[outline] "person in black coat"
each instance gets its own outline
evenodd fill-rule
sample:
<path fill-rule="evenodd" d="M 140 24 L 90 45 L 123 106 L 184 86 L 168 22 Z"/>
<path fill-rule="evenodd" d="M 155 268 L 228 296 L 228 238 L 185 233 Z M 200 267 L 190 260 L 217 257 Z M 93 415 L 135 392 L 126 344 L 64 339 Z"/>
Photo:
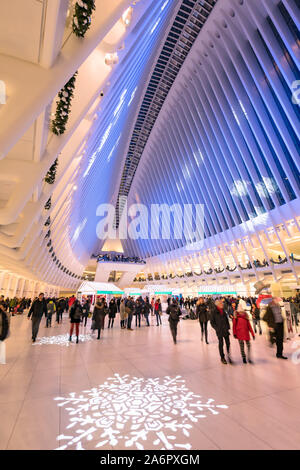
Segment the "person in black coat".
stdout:
<path fill-rule="evenodd" d="M 89 300 L 86 300 L 86 301 L 83 306 L 83 316 L 84 322 L 84 326 L 85 328 L 87 324 L 87 320 L 90 312 L 90 304 Z"/>
<path fill-rule="evenodd" d="M 109 319 L 108 328 L 113 328 L 114 320 L 116 316 L 117 310 L 117 305 L 114 299 L 111 299 L 110 303 L 109 301 Z"/>
<path fill-rule="evenodd" d="M 149 302 L 149 299 L 147 299 L 142 308 L 142 312 L 146 320 L 146 323 L 148 327 L 150 326 L 149 319 L 149 315 L 151 310 L 151 306 Z"/>
<path fill-rule="evenodd" d="M 230 332 L 230 326 L 227 314 L 226 313 L 223 300 L 217 300 L 214 305 L 212 305 L 210 313 L 210 318 L 211 326 L 215 329 L 219 342 L 219 350 L 222 364 L 228 364 L 225 358 L 223 346 L 224 346 L 224 340 L 225 340 L 228 358 L 229 363 L 233 364 L 230 355 L 230 338 L 229 340 Z"/>
<path fill-rule="evenodd" d="M 28 321 L 32 316 L 32 342 L 35 342 L 38 333 L 41 320 L 43 316 L 44 313 L 46 318 L 47 316 L 47 304 L 43 293 L 40 293 L 38 297 L 32 304 L 28 314 Z"/>
<path fill-rule="evenodd" d="M 98 336 L 97 338 L 99 341 L 100 337 L 101 329 L 104 329 L 105 317 L 109 311 L 109 310 L 105 301 L 103 299 L 102 301 L 98 300 L 94 308 L 92 319 L 92 329 L 94 330 L 98 330 Z"/>
<path fill-rule="evenodd" d="M 205 334 L 205 338 L 206 344 L 210 344 L 208 342 L 208 334 L 207 327 L 209 318 L 209 314 L 208 307 L 203 297 L 201 298 L 200 298 L 197 304 L 196 311 L 199 321 L 201 329 L 201 341 L 203 341 L 203 337 Z"/>
<path fill-rule="evenodd" d="M 132 318 L 134 309 L 135 309 L 135 304 L 132 298 L 130 296 L 125 302 L 125 310 L 128 316 L 127 319 L 127 329 L 131 331 L 133 330 L 131 327 Z"/>
<path fill-rule="evenodd" d="M 75 324 L 76 332 L 76 343 L 80 342 L 79 341 L 79 325 L 81 321 L 83 312 L 82 307 L 79 301 L 80 300 L 75 300 L 70 310 L 70 314 L 69 315 L 71 324 L 69 341 L 72 341 L 72 338 L 74 327 Z"/>
<path fill-rule="evenodd" d="M 136 316 L 136 328 L 138 323 L 139 328 L 141 325 L 141 316 L 143 308 L 143 306 L 142 302 L 138 299 L 137 298 L 135 305 L 134 315 Z"/>
<path fill-rule="evenodd" d="M 56 321 L 59 325 L 60 321 L 62 322 L 63 313 L 66 308 L 66 302 L 64 298 L 60 298 L 57 303 L 56 317 Z"/>
<path fill-rule="evenodd" d="M 177 329 L 178 323 L 180 319 L 180 316 L 182 313 L 176 301 L 174 300 L 172 304 L 167 308 L 166 313 L 169 317 L 168 319 L 171 332 L 173 339 L 175 345 L 177 341 Z"/>

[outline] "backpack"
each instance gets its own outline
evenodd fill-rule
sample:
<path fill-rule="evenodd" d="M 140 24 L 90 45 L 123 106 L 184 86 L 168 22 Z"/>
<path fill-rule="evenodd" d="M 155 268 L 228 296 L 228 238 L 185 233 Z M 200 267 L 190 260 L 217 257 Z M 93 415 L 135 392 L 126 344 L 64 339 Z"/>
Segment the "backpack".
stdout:
<path fill-rule="evenodd" d="M 0 340 L 0 341 L 4 341 L 8 336 L 9 330 L 9 323 L 7 314 L 1 310 L 0 309 L 1 321 Z"/>
<path fill-rule="evenodd" d="M 79 307 L 76 307 L 75 312 L 74 310 L 74 314 L 73 316 L 74 320 L 80 320 L 81 318 L 81 311 Z"/>
<path fill-rule="evenodd" d="M 171 307 L 170 310 L 170 317 L 173 321 L 177 321 L 179 320 L 178 307 Z"/>

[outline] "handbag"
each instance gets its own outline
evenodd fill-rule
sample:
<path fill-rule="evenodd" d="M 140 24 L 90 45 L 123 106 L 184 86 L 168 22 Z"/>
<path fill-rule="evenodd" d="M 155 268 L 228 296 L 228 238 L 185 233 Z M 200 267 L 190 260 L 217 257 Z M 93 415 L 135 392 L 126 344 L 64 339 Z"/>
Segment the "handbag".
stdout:
<path fill-rule="evenodd" d="M 131 309 L 129 307 L 125 307 L 125 311 L 127 315 L 131 314 Z"/>

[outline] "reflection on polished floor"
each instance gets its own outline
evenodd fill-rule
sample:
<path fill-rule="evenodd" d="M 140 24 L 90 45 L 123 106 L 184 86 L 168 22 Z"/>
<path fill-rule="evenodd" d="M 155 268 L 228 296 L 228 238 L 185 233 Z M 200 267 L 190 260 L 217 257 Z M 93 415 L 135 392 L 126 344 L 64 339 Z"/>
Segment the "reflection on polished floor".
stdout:
<path fill-rule="evenodd" d="M 265 336 L 257 336 L 253 346 L 254 365 L 242 365 L 237 341 L 231 336 L 234 365 L 221 365 L 215 335 L 210 329 L 208 346 L 200 341 L 199 321 L 181 321 L 179 325 L 178 345 L 173 345 L 166 317 L 158 328 L 151 316 L 153 325 L 130 332 L 119 328 L 118 317 L 114 329 L 104 329 L 102 340 L 91 339 L 89 327 L 81 329 L 82 341 L 77 345 L 64 340 L 70 321 L 65 317 L 62 325 L 46 329 L 42 320 L 39 338 L 49 337 L 32 346 L 30 332 L 31 322 L 24 316 L 12 318 L 11 336 L 7 341 L 7 364 L 0 366 L 0 449 L 147 449 L 300 449 L 300 365 L 290 359 L 295 349 L 295 339 L 285 343 L 285 352 L 289 357 L 288 362 L 275 359 L 275 353 L 268 345 Z"/>

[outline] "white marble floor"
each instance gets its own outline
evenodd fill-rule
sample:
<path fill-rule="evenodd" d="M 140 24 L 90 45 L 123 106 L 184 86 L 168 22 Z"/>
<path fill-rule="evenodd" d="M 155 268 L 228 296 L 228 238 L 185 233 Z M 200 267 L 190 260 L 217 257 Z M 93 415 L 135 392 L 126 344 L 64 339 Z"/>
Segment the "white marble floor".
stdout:
<path fill-rule="evenodd" d="M 82 342 L 69 344 L 64 337 L 68 332 L 70 322 L 65 317 L 62 325 L 46 329 L 44 318 L 41 324 L 37 345 L 31 344 L 31 322 L 23 315 L 12 318 L 11 337 L 6 341 L 7 364 L 0 367 L 0 449 L 147 449 L 300 449 L 300 347 L 299 336 L 285 343 L 285 352 L 289 358 L 288 362 L 276 359 L 274 350 L 269 347 L 265 336 L 258 336 L 252 344 L 254 365 L 242 365 L 237 341 L 231 336 L 232 352 L 235 365 L 222 365 L 219 360 L 217 341 L 213 330 L 209 331 L 209 346 L 200 341 L 200 328 L 198 321 L 180 321 L 177 346 L 172 342 L 167 319 L 163 317 L 163 325 L 157 327 L 153 318 L 151 327 L 147 328 L 143 323 L 141 328 L 133 331 L 121 330 L 117 318 L 113 329 L 105 329 L 101 341 L 90 337 L 89 322 L 86 330 L 81 326 Z"/>

